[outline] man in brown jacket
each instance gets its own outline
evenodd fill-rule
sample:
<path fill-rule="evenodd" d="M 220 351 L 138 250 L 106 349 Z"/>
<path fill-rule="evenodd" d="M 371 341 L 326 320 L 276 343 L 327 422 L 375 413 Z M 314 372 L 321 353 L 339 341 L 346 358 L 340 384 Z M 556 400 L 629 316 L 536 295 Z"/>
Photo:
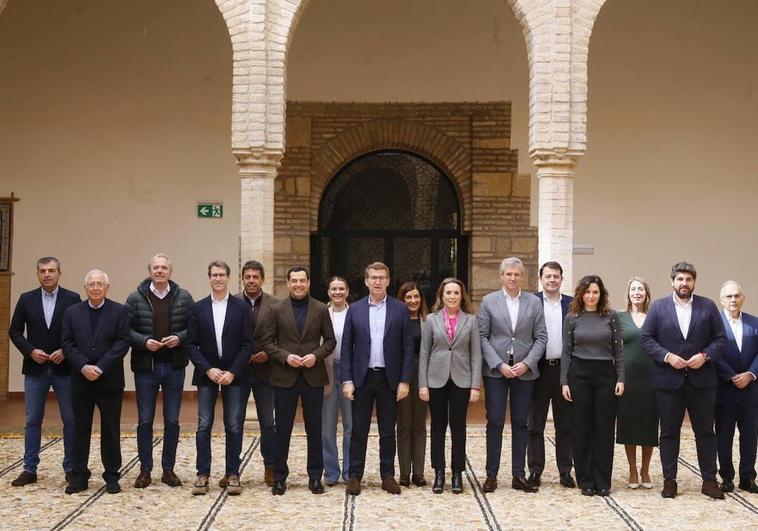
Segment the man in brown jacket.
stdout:
<path fill-rule="evenodd" d="M 272 357 L 271 382 L 274 388 L 274 401 L 276 416 L 276 441 L 274 457 L 275 480 L 271 494 L 282 495 L 286 492 L 286 481 L 289 471 L 287 464 L 290 441 L 298 400 L 301 400 L 307 437 L 307 469 L 309 480 L 309 489 L 316 495 L 324 492 L 321 480 L 323 469 L 321 414 L 323 398 L 323 388 L 329 381 L 323 360 L 335 349 L 336 345 L 332 324 L 326 305 L 309 296 L 310 279 L 308 271 L 296 265 L 287 272 L 287 282 L 289 297 L 274 305 L 266 321 L 265 342 L 264 350 Z"/>

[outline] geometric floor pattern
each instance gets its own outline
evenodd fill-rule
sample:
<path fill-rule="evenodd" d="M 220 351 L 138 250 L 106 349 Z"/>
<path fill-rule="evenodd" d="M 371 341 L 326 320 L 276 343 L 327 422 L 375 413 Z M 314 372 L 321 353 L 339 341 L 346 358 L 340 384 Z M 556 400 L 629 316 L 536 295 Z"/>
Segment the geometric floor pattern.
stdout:
<path fill-rule="evenodd" d="M 758 526 L 758 495 L 735 491 L 723 501 L 713 501 L 701 495 L 694 441 L 690 433 L 684 432 L 679 470 L 679 496 L 674 500 L 660 498 L 661 472 L 656 450 L 651 468 L 655 489 L 626 489 L 626 462 L 621 445 L 616 447 L 612 495 L 606 498 L 581 496 L 578 490 L 560 487 L 551 449 L 548 445 L 548 462 L 539 494 L 527 494 L 510 489 L 510 436 L 505 434 L 499 489 L 494 493 L 483 495 L 485 440 L 483 427 L 469 427 L 464 494 L 454 496 L 447 487 L 442 495 L 434 495 L 429 488 L 407 487 L 399 497 L 381 492 L 378 470 L 378 439 L 374 432 L 370 439 L 363 493 L 357 497 L 345 496 L 343 485 L 332 487 L 319 497 L 308 492 L 305 470 L 306 441 L 302 432 L 294 434 L 290 456 L 291 473 L 285 496 L 272 496 L 263 483 L 259 441 L 255 433 L 246 434 L 243 444 L 241 496 L 230 497 L 217 486 L 223 457 L 223 437 L 212 438 L 214 464 L 210 494 L 194 497 L 190 492 L 195 473 L 194 433 L 182 434 L 175 469 L 185 486 L 173 489 L 159 482 L 160 470 L 153 471 L 153 484 L 146 489 L 133 489 L 132 484 L 139 471 L 135 437 L 127 434 L 122 440 L 122 494 L 106 495 L 100 473 L 98 438 L 93 438 L 90 489 L 70 497 L 63 492 L 65 485 L 60 464 L 64 447 L 60 438 L 44 438 L 37 483 L 19 489 L 8 483 L 20 472 L 24 439 L 17 437 L 0 438 L 0 529 L 121 529 L 140 530 L 173 529 L 203 530 L 208 529 L 340 529 L 344 530 L 379 529 L 492 529 L 569 529 L 632 530 L 683 529 L 755 530 Z M 156 436 L 154 459 L 159 464 L 162 439 Z M 427 466 L 427 478 L 433 475 Z"/>

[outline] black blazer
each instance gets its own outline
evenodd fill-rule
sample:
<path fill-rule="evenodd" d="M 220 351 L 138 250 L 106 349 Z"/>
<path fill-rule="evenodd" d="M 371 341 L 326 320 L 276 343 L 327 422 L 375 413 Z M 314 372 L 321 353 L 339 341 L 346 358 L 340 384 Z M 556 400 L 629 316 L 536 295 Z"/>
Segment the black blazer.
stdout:
<path fill-rule="evenodd" d="M 61 348 L 61 341 L 63 314 L 68 307 L 81 301 L 80 296 L 75 292 L 59 287 L 54 311 L 49 330 L 46 323 L 43 310 L 41 288 L 34 289 L 21 295 L 15 308 L 8 333 L 11 340 L 23 356 L 22 374 L 31 376 L 42 375 L 46 368 L 47 363 L 39 364 L 31 358 L 31 352 L 36 349 L 40 349 L 49 354 Z M 70 366 L 67 359 L 59 365 L 52 364 L 55 371 L 61 374 L 66 374 L 70 372 Z M 23 335 L 26 329 L 26 337 Z"/>
<path fill-rule="evenodd" d="M 223 357 L 219 357 L 216 341 L 211 296 L 194 303 L 190 310 L 188 325 L 188 351 L 189 357 L 195 367 L 192 384 L 198 386 L 218 386 L 205 375 L 210 368 L 218 368 L 225 371 L 231 371 L 235 376 L 231 385 L 249 385 L 249 375 L 248 362 L 253 349 L 251 312 L 248 304 L 236 297 L 230 295 L 228 299 L 222 338 Z"/>
<path fill-rule="evenodd" d="M 64 353 L 72 368 L 72 389 L 86 389 L 93 385 L 102 390 L 116 390 L 124 388 L 123 360 L 130 346 L 130 313 L 128 307 L 106 298 L 97 328 L 93 332 L 89 313 L 90 309 L 87 300 L 71 306 L 66 311 L 63 318 L 62 345 Z M 96 381 L 90 382 L 81 373 L 81 369 L 88 364 L 97 366 L 104 373 Z"/>

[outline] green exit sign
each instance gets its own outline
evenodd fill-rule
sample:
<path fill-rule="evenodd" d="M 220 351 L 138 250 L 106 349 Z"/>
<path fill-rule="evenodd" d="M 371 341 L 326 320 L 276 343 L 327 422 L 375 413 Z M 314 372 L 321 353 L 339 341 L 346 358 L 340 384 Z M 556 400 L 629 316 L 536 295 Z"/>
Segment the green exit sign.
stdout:
<path fill-rule="evenodd" d="M 223 218 L 223 203 L 197 203 L 197 214 L 198 218 Z"/>

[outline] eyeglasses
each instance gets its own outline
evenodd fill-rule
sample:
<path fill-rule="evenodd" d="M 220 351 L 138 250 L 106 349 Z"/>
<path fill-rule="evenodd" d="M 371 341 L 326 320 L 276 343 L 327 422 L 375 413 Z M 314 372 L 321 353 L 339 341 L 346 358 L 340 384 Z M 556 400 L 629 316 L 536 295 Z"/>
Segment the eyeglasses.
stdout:
<path fill-rule="evenodd" d="M 386 276 L 380 275 L 382 276 L 370 276 L 367 278 L 371 281 L 382 281 L 387 280 L 388 277 Z"/>
<path fill-rule="evenodd" d="M 86 288 L 93 289 L 97 288 L 100 289 L 104 288 L 108 286 L 106 283 L 102 282 L 90 282 L 85 285 Z"/>
<path fill-rule="evenodd" d="M 723 299 L 732 300 L 730 299 L 738 300 L 742 298 L 743 296 L 743 294 L 738 294 L 740 293 L 736 294 L 726 294 L 721 297 Z"/>

